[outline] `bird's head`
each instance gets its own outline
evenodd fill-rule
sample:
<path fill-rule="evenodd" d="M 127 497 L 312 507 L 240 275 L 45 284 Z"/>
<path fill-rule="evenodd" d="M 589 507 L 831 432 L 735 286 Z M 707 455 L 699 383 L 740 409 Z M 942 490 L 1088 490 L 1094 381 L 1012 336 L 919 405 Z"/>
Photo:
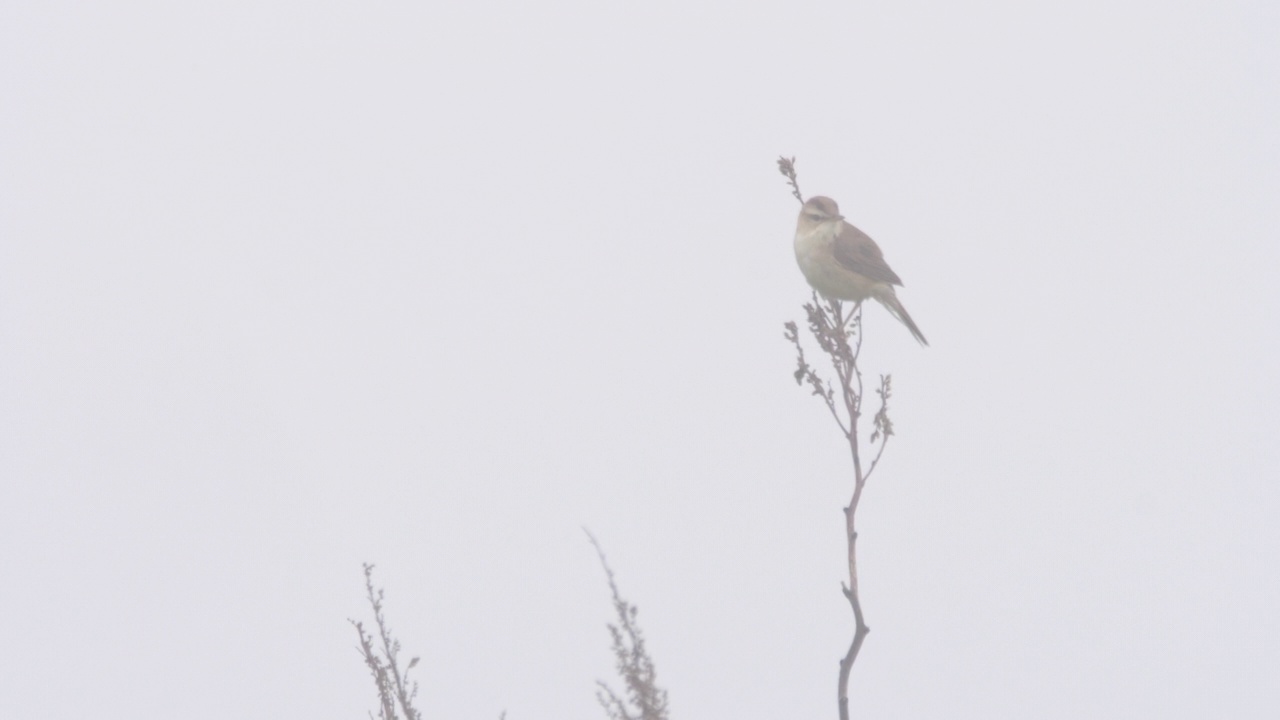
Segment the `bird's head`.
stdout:
<path fill-rule="evenodd" d="M 823 196 L 816 196 L 811 198 L 806 202 L 800 212 L 798 224 L 802 230 L 810 230 L 832 221 L 842 221 L 843 217 L 839 212 L 837 203 L 830 198 Z"/>

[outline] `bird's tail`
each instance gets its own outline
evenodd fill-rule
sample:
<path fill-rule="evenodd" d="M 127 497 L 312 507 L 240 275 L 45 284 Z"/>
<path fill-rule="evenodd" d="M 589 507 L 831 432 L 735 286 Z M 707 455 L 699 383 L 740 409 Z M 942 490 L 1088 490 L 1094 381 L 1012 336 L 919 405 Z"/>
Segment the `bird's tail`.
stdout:
<path fill-rule="evenodd" d="M 928 342 L 907 311 L 897 298 L 893 287 L 886 284 L 878 286 L 873 292 L 873 297 L 885 307 L 892 315 L 906 326 L 917 340 L 924 346 L 928 346 Z"/>

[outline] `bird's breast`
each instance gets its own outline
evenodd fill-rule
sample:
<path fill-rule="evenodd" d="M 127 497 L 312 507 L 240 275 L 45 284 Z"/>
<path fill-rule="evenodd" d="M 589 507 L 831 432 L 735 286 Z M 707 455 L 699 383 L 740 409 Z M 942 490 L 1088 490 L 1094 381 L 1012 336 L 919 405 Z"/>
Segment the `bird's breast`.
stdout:
<path fill-rule="evenodd" d="M 825 224 L 805 232 L 797 231 L 794 242 L 797 261 L 802 273 L 813 288 L 826 297 L 835 299 L 859 301 L 870 297 L 874 283 L 869 279 L 843 267 L 835 257 L 834 248 L 837 229 Z"/>

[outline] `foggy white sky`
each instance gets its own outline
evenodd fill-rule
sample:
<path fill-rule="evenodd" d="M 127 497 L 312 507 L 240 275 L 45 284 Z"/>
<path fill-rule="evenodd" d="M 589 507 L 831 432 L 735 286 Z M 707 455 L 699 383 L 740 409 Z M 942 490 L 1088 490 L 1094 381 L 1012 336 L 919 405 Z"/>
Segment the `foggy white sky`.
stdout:
<path fill-rule="evenodd" d="M 797 207 L 773 161 L 795 154 L 804 193 L 832 195 L 907 282 L 900 296 L 933 345 L 924 350 L 878 306 L 868 309 L 864 370 L 894 374 L 897 435 L 861 506 L 862 591 L 871 632 L 853 675 L 853 712 L 863 718 L 1274 718 L 1280 710 L 1280 488 L 1280 300 L 1275 289 L 1280 253 L 1280 10 L 1260 2 L 621 3 L 549 1 L 534 3 L 0 3 L 0 718 L 364 718 L 375 698 L 346 619 L 366 617 L 359 563 L 377 562 L 393 626 L 419 664 L 424 711 L 439 718 L 601 718 L 592 683 L 610 676 L 607 585 L 580 527 L 596 532 L 640 615 L 676 718 L 833 718 L 837 661 L 852 631 L 840 585 L 848 472 L 839 437 L 818 402 L 796 387 L 782 329 L 809 296 L 790 249 Z"/>

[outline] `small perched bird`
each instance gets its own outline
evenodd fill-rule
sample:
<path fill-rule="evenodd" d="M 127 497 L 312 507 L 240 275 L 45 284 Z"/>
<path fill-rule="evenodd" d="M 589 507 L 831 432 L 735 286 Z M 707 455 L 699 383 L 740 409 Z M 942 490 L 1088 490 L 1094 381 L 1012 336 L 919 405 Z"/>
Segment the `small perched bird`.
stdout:
<path fill-rule="evenodd" d="M 879 247 L 868 235 L 844 220 L 835 201 L 827 197 L 817 196 L 806 201 L 799 215 L 794 243 L 798 263 L 808 283 L 823 296 L 832 299 L 860 302 L 868 298 L 874 298 L 907 327 L 920 343 L 927 346 L 927 341 L 897 297 L 893 285 L 902 285 L 901 279 L 887 264 Z"/>

